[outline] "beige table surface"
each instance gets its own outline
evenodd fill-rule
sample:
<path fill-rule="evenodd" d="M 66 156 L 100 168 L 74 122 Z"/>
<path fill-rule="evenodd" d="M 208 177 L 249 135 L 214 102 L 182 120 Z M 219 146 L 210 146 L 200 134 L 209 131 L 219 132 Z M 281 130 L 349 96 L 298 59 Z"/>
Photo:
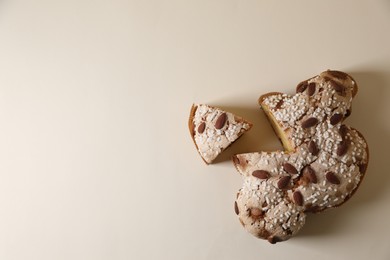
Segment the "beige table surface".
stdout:
<path fill-rule="evenodd" d="M 63 0 L 0 0 L 0 260 L 52 260 L 181 259 L 390 259 L 390 154 L 390 4 L 390 0 L 304 1 L 225 0 Z M 297 83 L 329 68 L 342 70 L 352 74 L 361 86 L 348 123 L 362 132 L 370 144 L 371 160 L 365 180 L 354 197 L 341 208 L 318 215 L 310 215 L 305 226 L 298 236 L 286 242 L 275 245 L 254 238 L 241 227 L 233 210 L 235 195 L 243 182 L 228 159 L 234 153 L 281 149 L 279 142 L 257 104 L 257 97 L 269 91 L 293 92 Z M 187 119 L 192 102 L 217 105 L 246 117 L 254 122 L 254 128 L 221 157 L 216 165 L 206 166 L 198 155 L 187 130 Z"/>

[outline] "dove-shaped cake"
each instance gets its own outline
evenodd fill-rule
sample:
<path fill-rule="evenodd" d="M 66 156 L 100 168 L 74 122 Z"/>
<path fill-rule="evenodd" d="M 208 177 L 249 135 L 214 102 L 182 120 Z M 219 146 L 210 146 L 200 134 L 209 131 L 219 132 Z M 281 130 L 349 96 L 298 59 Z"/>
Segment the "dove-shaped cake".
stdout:
<path fill-rule="evenodd" d="M 244 179 L 243 187 L 238 192 L 234 207 L 241 223 L 254 236 L 265 239 L 272 243 L 284 241 L 296 234 L 304 225 L 308 212 L 316 213 L 339 206 L 349 199 L 357 189 L 363 178 L 366 171 L 369 159 L 368 146 L 363 136 L 356 130 L 343 123 L 350 114 L 352 101 L 358 91 L 358 86 L 354 79 L 346 73 L 328 70 L 319 75 L 304 81 L 297 85 L 295 96 L 279 93 L 269 93 L 260 97 L 259 104 L 267 116 L 284 147 L 285 151 L 246 153 L 233 156 L 233 163 Z"/>

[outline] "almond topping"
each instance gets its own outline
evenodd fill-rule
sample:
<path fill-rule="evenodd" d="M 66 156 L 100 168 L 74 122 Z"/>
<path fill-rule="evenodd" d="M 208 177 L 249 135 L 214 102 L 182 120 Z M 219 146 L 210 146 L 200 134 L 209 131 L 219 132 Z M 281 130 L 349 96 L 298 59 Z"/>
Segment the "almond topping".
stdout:
<path fill-rule="evenodd" d="M 326 175 L 326 179 L 332 184 L 338 184 L 336 185 L 340 184 L 340 181 L 338 177 L 332 172 L 328 172 Z"/>
<path fill-rule="evenodd" d="M 237 201 L 235 201 L 234 208 L 236 214 L 238 215 L 239 213 L 238 204 L 237 206 Z"/>
<path fill-rule="evenodd" d="M 314 156 L 318 155 L 319 151 L 319 150 L 315 142 L 314 141 L 310 141 L 309 146 L 308 144 L 308 149 L 310 153 Z"/>
<path fill-rule="evenodd" d="M 277 183 L 278 188 L 280 189 L 284 189 L 288 186 L 291 179 L 291 177 L 289 176 L 285 176 L 281 177 Z"/>
<path fill-rule="evenodd" d="M 310 128 L 316 125 L 317 123 L 318 125 L 318 119 L 313 117 L 311 118 L 309 118 L 302 122 L 302 128 L 307 129 L 305 128 Z"/>
<path fill-rule="evenodd" d="M 256 170 L 252 172 L 252 176 L 253 176 L 260 179 L 268 179 L 270 175 L 268 171 L 262 170 Z"/>
<path fill-rule="evenodd" d="M 339 129 L 339 132 L 343 140 L 344 139 L 345 139 L 346 136 L 348 132 L 349 131 L 347 126 L 345 125 L 341 125 Z"/>
<path fill-rule="evenodd" d="M 303 206 L 303 202 L 304 200 L 302 195 L 301 192 L 297 191 L 296 190 L 293 194 L 293 199 L 295 204 L 299 206 Z"/>
<path fill-rule="evenodd" d="M 341 114 L 337 113 L 333 115 L 330 119 L 330 123 L 333 125 L 335 125 L 342 121 L 343 117 Z"/>
<path fill-rule="evenodd" d="M 202 122 L 198 127 L 197 131 L 198 131 L 199 134 L 202 134 L 204 132 L 205 128 L 205 122 Z"/>
<path fill-rule="evenodd" d="M 345 73 L 340 71 L 328 70 L 327 73 L 336 78 L 344 80 L 347 79 L 348 75 Z"/>
<path fill-rule="evenodd" d="M 292 175 L 294 175 L 298 173 L 297 169 L 291 164 L 286 162 L 283 165 L 283 169 L 288 173 Z"/>
<path fill-rule="evenodd" d="M 296 93 L 301 93 L 305 91 L 308 86 L 308 84 L 305 80 L 305 82 L 301 82 L 300 85 L 299 83 L 296 89 Z"/>
<path fill-rule="evenodd" d="M 313 82 L 309 84 L 307 90 L 308 96 L 313 96 L 315 92 L 316 88 L 316 84 Z"/>
<path fill-rule="evenodd" d="M 346 154 L 348 150 L 348 144 L 347 140 L 342 140 L 338 146 L 337 150 L 337 154 L 338 156 L 342 156 Z"/>
<path fill-rule="evenodd" d="M 215 124 L 215 128 L 218 129 L 224 128 L 222 127 L 225 125 L 227 118 L 227 117 L 226 113 L 222 113 L 218 118 Z"/>

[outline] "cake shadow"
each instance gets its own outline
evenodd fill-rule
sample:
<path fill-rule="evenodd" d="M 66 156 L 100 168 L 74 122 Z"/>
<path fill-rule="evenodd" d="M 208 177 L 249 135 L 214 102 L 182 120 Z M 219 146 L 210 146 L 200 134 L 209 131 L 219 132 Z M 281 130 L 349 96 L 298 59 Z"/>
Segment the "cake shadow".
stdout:
<path fill-rule="evenodd" d="M 359 188 L 351 199 L 339 208 L 326 211 L 322 213 L 313 215 L 309 214 L 305 225 L 297 237 L 317 236 L 320 238 L 328 234 L 333 235 L 342 233 L 347 229 L 352 228 L 348 220 L 353 218 L 362 214 L 367 210 L 367 204 L 373 202 L 378 198 L 387 190 L 390 179 L 390 175 L 383 171 L 388 167 L 387 149 L 390 145 L 390 129 L 387 129 L 384 118 L 387 118 L 385 104 L 390 97 L 387 85 L 390 83 L 390 71 L 357 71 L 349 73 L 357 81 L 359 88 L 358 93 L 353 102 L 351 117 L 344 122 L 363 134 L 369 146 L 369 165 L 363 180 Z"/>

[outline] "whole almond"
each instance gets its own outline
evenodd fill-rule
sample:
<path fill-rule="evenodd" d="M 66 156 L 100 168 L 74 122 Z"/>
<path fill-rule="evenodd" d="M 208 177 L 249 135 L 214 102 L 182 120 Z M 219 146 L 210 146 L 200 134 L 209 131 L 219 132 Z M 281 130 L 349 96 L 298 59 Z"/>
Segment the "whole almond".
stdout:
<path fill-rule="evenodd" d="M 310 141 L 308 147 L 309 152 L 314 156 L 318 155 L 319 151 L 319 150 L 315 142 L 314 141 Z"/>
<path fill-rule="evenodd" d="M 233 162 L 235 165 L 239 165 L 240 163 L 240 159 L 235 155 L 233 155 L 232 158 Z"/>
<path fill-rule="evenodd" d="M 283 165 L 283 169 L 288 173 L 294 175 L 298 173 L 297 169 L 291 164 L 286 162 Z"/>
<path fill-rule="evenodd" d="M 260 179 L 268 179 L 270 175 L 268 171 L 262 170 L 256 170 L 252 172 L 252 176 L 253 176 Z"/>
<path fill-rule="evenodd" d="M 338 146 L 337 149 L 337 154 L 338 156 L 342 156 L 346 154 L 348 150 L 348 144 L 347 140 L 342 140 Z"/>
<path fill-rule="evenodd" d="M 215 126 L 216 129 L 220 129 L 224 127 L 223 126 L 225 125 L 227 119 L 227 115 L 226 113 L 222 113 L 218 118 L 216 121 Z"/>
<path fill-rule="evenodd" d="M 318 212 L 320 208 L 319 207 L 318 205 L 313 205 L 309 203 L 309 204 L 306 205 L 306 209 L 305 212 L 309 212 L 314 213 Z"/>
<path fill-rule="evenodd" d="M 293 199 L 295 204 L 299 206 L 303 206 L 303 202 L 304 200 L 302 195 L 301 192 L 297 191 L 296 190 L 293 194 Z"/>
<path fill-rule="evenodd" d="M 198 127 L 197 131 L 198 131 L 199 134 L 202 134 L 204 132 L 205 128 L 205 122 L 202 122 Z"/>
<path fill-rule="evenodd" d="M 309 84 L 307 90 L 308 96 L 313 96 L 315 92 L 316 88 L 316 84 L 313 82 Z"/>
<path fill-rule="evenodd" d="M 351 110 L 349 109 L 347 109 L 345 115 L 345 117 L 349 117 L 351 114 Z"/>
<path fill-rule="evenodd" d="M 309 128 L 310 128 L 316 125 L 317 123 L 318 125 L 318 119 L 313 117 L 312 117 L 310 118 L 309 118 L 303 121 L 302 124 L 302 128 L 306 129 Z"/>
<path fill-rule="evenodd" d="M 339 129 L 339 134 L 341 135 L 342 139 L 346 139 L 345 138 L 348 132 L 349 131 L 347 126 L 345 125 L 341 125 Z"/>
<path fill-rule="evenodd" d="M 341 114 L 337 113 L 335 113 L 330 119 L 330 123 L 333 125 L 335 125 L 342 121 L 343 117 Z"/>
<path fill-rule="evenodd" d="M 326 172 L 326 179 L 332 184 L 338 184 L 336 185 L 340 184 L 340 181 L 338 177 L 332 172 L 328 172 L 327 174 Z"/>
<path fill-rule="evenodd" d="M 347 79 L 348 75 L 345 73 L 340 71 L 328 70 L 327 73 L 336 78 L 341 79 Z"/>
<path fill-rule="evenodd" d="M 296 89 L 296 93 L 301 93 L 305 91 L 308 86 L 308 84 L 305 80 L 304 82 L 299 83 Z"/>
<path fill-rule="evenodd" d="M 235 213 L 238 215 L 239 213 L 238 204 L 237 206 L 237 201 L 235 201 L 234 206 Z"/>
<path fill-rule="evenodd" d="M 360 174 L 361 173 L 365 173 L 367 168 L 367 164 L 361 163 L 363 164 L 360 164 L 358 165 L 359 169 Z"/>
<path fill-rule="evenodd" d="M 280 189 L 284 189 L 288 186 L 291 179 L 291 177 L 289 176 L 285 176 L 281 177 L 277 183 L 278 188 Z"/>

